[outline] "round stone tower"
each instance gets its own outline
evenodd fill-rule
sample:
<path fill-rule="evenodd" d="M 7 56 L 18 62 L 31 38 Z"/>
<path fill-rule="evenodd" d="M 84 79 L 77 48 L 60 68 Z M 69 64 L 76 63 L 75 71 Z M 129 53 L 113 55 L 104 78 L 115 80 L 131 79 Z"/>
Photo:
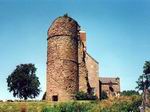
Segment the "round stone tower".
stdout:
<path fill-rule="evenodd" d="M 46 96 L 46 100 L 55 101 L 63 101 L 70 100 L 74 99 L 74 96 L 77 91 L 78 91 L 79 87 L 78 65 L 78 41 L 79 37 L 78 32 L 79 34 L 79 26 L 77 22 L 71 18 L 66 15 L 63 15 L 65 16 L 59 17 L 53 22 L 51 26 L 48 30 L 48 35 L 47 42 L 48 40 L 47 57 L 47 85 Z"/>

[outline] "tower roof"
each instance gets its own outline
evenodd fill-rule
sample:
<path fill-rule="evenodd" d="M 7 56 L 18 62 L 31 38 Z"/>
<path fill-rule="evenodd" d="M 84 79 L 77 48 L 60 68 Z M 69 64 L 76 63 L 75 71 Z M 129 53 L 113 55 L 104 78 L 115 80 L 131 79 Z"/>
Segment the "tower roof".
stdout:
<path fill-rule="evenodd" d="M 56 36 L 62 36 L 60 35 L 67 36 L 73 36 L 77 35 L 77 34 L 79 31 L 80 27 L 76 21 L 72 18 L 70 17 L 66 14 L 66 15 L 58 17 L 59 18 L 56 18 L 48 30 L 48 38 Z"/>

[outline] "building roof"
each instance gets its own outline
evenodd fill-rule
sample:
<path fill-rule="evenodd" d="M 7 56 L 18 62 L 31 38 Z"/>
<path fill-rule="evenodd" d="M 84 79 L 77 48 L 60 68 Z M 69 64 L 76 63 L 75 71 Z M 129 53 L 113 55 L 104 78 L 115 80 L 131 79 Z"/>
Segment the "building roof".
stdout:
<path fill-rule="evenodd" d="M 113 83 L 117 83 L 116 84 L 118 83 L 120 79 L 117 77 L 100 77 L 101 84 L 102 83 L 111 83 L 109 82 Z"/>
<path fill-rule="evenodd" d="M 59 36 L 69 36 L 78 37 L 75 35 L 77 35 L 80 29 L 80 27 L 78 23 L 72 18 L 67 15 L 63 15 L 65 16 L 61 16 L 55 19 L 52 24 L 48 30 L 47 35 L 48 33 L 48 40 L 50 37 Z"/>

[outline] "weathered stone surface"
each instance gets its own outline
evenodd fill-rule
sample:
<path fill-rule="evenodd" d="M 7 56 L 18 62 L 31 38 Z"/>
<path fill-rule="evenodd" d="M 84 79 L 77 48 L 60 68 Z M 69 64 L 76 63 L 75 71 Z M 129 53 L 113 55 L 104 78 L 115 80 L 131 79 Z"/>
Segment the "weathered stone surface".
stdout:
<path fill-rule="evenodd" d="M 87 77 L 88 79 L 88 71 L 87 71 L 85 59 L 86 59 L 86 52 L 84 50 L 84 45 L 82 41 L 79 41 L 78 48 L 78 57 L 79 71 L 79 91 L 89 92 L 87 91 L 88 89 L 88 85 L 87 87 L 88 82 Z"/>
<path fill-rule="evenodd" d="M 78 74 L 78 27 L 79 27 L 76 21 L 68 17 L 60 17 L 54 21 L 52 25 L 49 29 L 48 34 L 48 41 L 47 60 L 47 86 L 46 99 L 51 101 L 56 100 L 61 101 L 65 101 L 73 99 L 75 94 L 78 90 L 78 85 L 79 81 Z M 56 97 L 57 95 L 57 99 Z"/>
<path fill-rule="evenodd" d="M 113 96 L 117 96 L 118 94 L 119 92 L 120 94 L 120 79 L 118 77 L 114 78 L 116 77 L 111 78 L 113 77 L 100 77 L 100 85 L 101 91 L 105 91 L 109 97 Z"/>
<path fill-rule="evenodd" d="M 100 93 L 99 88 L 100 90 L 99 85 L 99 63 L 94 59 L 87 53 L 86 54 L 86 66 L 88 71 L 88 75 L 89 83 L 93 93 L 99 98 L 100 97 Z"/>
<path fill-rule="evenodd" d="M 100 95 L 100 92 L 103 90 L 110 93 L 109 83 L 103 83 L 99 78 L 99 66 L 98 62 L 87 53 L 86 48 L 86 33 L 83 31 L 79 31 L 80 28 L 77 22 L 71 18 L 67 16 L 61 16 L 63 17 L 58 17 L 52 24 L 48 30 L 47 47 L 47 84 L 46 93 L 44 97 L 46 100 L 53 101 L 64 101 L 73 100 L 76 92 L 81 91 L 91 93 L 91 90 L 99 99 Z M 113 83 L 112 87 L 113 87 L 115 92 L 119 92 L 120 90 L 120 80 L 118 80 L 118 83 Z M 109 78 L 109 80 L 111 79 L 113 78 Z"/>
<path fill-rule="evenodd" d="M 48 38 L 51 37 L 55 36 L 64 35 L 68 36 L 77 37 L 77 33 L 78 33 L 80 28 L 78 24 L 75 20 L 70 17 L 66 16 L 61 16 L 63 17 L 58 17 L 52 24 L 50 28 L 48 30 Z"/>

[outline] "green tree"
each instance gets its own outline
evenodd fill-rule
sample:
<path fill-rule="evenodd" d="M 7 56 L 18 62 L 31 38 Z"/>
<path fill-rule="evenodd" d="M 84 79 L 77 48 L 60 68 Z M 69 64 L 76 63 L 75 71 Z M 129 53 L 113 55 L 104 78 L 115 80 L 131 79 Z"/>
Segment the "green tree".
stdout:
<path fill-rule="evenodd" d="M 145 63 L 143 67 L 143 74 L 139 76 L 137 83 L 139 85 L 136 87 L 139 91 L 140 90 L 144 91 L 144 88 L 147 89 L 150 87 L 150 61 L 145 61 Z"/>
<path fill-rule="evenodd" d="M 145 112 L 145 108 L 148 104 L 149 106 L 148 101 L 148 90 L 150 87 L 150 61 L 145 61 L 145 63 L 143 67 L 143 74 L 140 76 L 139 77 L 137 82 L 138 86 L 136 87 L 138 90 L 142 90 L 143 92 L 143 99 L 142 104 L 144 112 Z"/>
<path fill-rule="evenodd" d="M 127 91 L 122 91 L 121 94 L 123 96 L 130 96 L 135 95 L 139 95 L 139 92 L 134 90 L 125 90 Z"/>
<path fill-rule="evenodd" d="M 15 67 L 17 68 L 8 76 L 7 81 L 8 88 L 9 92 L 13 92 L 13 96 L 16 97 L 20 98 L 21 99 L 27 100 L 27 98 L 34 98 L 39 95 L 40 91 L 41 91 L 39 87 L 40 85 L 40 84 L 39 80 L 35 73 L 36 72 L 36 68 L 35 68 L 34 64 L 21 64 Z"/>

